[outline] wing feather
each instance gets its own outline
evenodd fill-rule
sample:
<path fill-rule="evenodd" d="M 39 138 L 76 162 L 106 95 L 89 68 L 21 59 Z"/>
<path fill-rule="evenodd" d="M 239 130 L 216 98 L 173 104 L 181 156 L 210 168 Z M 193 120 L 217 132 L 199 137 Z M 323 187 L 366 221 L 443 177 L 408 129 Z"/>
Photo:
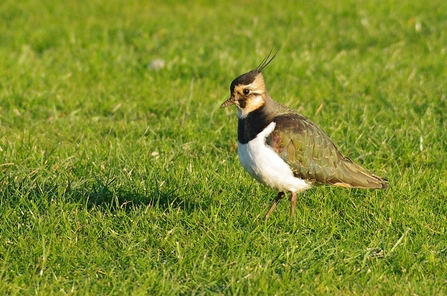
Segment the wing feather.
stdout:
<path fill-rule="evenodd" d="M 344 187 L 367 188 L 386 188 L 386 180 L 374 175 L 351 160 L 340 152 L 326 134 L 315 124 L 307 118 L 297 113 L 281 114 L 273 119 L 276 124 L 274 131 L 267 137 L 266 143 L 272 147 L 291 168 L 295 176 L 307 180 L 316 184 L 330 184 Z"/>

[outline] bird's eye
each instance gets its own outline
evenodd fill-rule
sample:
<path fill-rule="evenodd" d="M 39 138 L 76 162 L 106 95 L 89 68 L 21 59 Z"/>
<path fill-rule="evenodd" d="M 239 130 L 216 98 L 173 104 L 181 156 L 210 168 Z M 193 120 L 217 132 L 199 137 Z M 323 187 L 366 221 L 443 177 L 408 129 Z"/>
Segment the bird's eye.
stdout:
<path fill-rule="evenodd" d="M 247 95 L 250 93 L 250 90 L 246 88 L 246 89 L 243 90 L 243 92 L 246 96 Z"/>

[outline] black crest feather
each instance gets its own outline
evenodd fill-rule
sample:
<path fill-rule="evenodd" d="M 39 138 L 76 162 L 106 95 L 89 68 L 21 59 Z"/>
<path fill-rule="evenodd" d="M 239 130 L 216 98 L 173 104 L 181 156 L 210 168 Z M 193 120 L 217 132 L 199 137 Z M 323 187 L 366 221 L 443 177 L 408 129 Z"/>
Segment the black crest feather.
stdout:
<path fill-rule="evenodd" d="M 272 57 L 272 49 L 269 53 L 262 61 L 253 71 L 262 72 L 263 69 L 267 67 L 270 63 L 276 56 L 279 50 L 274 53 Z"/>
<path fill-rule="evenodd" d="M 239 76 L 235 79 L 233 81 L 230 86 L 230 90 L 232 94 L 233 91 L 235 86 L 238 85 L 242 84 L 243 85 L 247 85 L 253 82 L 257 75 L 262 72 L 262 70 L 266 68 L 275 57 L 279 50 L 275 52 L 276 53 L 272 55 L 272 49 L 269 53 L 261 62 L 256 68 L 250 71 Z"/>

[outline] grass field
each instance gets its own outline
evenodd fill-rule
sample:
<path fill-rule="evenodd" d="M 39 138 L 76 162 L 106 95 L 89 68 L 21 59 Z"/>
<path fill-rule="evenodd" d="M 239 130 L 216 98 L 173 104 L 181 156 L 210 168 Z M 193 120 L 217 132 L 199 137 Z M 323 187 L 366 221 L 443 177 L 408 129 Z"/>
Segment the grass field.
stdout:
<path fill-rule="evenodd" d="M 2 0 L 0 10 L 0 295 L 99 295 L 165 295 L 188 294 L 288 295 L 299 294 L 431 295 L 447 294 L 447 1 L 386 0 L 268 1 L 64 1 Z M 289 203 L 283 200 L 267 222 L 261 218 L 277 193 L 253 181 L 239 164 L 236 149 L 236 109 L 219 109 L 220 104 L 229 97 L 229 84 L 235 77 L 254 68 L 272 50 L 280 49 L 276 58 L 263 73 L 272 98 L 300 111 L 322 127 L 345 155 L 389 180 L 390 188 L 385 191 L 350 190 L 320 186 L 300 195 L 294 219 L 289 218 Z M 156 70 L 150 62 L 162 58 L 165 67 Z"/>

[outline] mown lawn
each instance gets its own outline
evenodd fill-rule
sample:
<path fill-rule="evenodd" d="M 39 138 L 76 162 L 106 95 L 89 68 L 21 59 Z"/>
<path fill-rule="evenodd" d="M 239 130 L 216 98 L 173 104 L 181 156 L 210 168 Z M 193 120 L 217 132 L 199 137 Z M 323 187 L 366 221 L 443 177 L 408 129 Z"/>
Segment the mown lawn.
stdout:
<path fill-rule="evenodd" d="M 447 294 L 447 66 L 447 2 L 438 0 L 428 2 L 407 0 L 247 1 L 63 1 L 3 0 L 0 9 L 0 295 L 74 295 L 172 295 L 179 294 L 270 295 L 317 294 L 414 295 Z M 276 100 L 300 111 L 322 127 L 345 154 L 390 182 L 387 191 L 350 190 L 320 186 L 300 195 L 294 219 L 289 219 L 289 203 L 283 200 L 267 222 L 261 218 L 277 193 L 255 182 L 240 167 L 236 149 L 236 109 L 219 109 L 220 104 L 229 97 L 229 84 L 235 77 L 254 68 L 272 50 L 280 49 L 276 59 L 263 71 L 270 95 Z"/>

